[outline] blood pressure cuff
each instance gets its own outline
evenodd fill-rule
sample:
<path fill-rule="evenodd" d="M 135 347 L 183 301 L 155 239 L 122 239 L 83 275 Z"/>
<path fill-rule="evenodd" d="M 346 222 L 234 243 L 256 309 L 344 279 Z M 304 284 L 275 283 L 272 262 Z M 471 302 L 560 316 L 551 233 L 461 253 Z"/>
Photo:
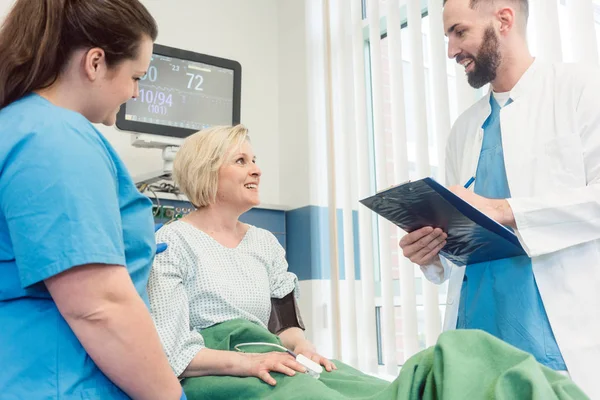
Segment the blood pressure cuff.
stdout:
<path fill-rule="evenodd" d="M 278 334 L 289 328 L 297 327 L 305 331 L 305 327 L 303 323 L 293 290 L 289 294 L 280 299 L 275 298 L 271 298 L 271 312 L 268 324 L 268 328 L 270 332 L 277 335 Z"/>

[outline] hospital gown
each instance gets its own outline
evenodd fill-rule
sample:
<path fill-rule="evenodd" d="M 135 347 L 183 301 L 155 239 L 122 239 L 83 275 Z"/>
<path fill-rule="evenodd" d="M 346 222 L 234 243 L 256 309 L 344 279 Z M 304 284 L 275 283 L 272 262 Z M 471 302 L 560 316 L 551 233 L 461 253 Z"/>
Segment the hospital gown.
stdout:
<path fill-rule="evenodd" d="M 169 244 L 167 250 L 156 257 L 150 277 L 148 290 L 153 318 L 171 366 L 178 377 L 184 371 L 196 354 L 205 347 L 201 330 L 219 323 L 235 319 L 246 319 L 267 329 L 271 308 L 271 298 L 282 298 L 297 288 L 297 276 L 287 271 L 284 249 L 270 232 L 251 226 L 237 248 L 227 248 L 199 229 L 183 221 L 175 221 L 157 232 L 157 241 Z"/>

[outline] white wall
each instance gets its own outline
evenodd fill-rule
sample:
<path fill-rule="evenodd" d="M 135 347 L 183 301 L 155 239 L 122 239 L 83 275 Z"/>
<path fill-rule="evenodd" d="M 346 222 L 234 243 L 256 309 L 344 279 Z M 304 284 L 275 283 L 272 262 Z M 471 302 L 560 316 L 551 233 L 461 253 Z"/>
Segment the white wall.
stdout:
<path fill-rule="evenodd" d="M 5 15 L 7 14 L 11 7 L 13 3 L 14 5 L 14 0 L 0 0 L 0 20 L 4 19 Z"/>
<path fill-rule="evenodd" d="M 249 129 L 259 164 L 263 170 L 261 194 L 263 203 L 280 205 L 279 170 L 280 159 L 279 138 L 279 106 L 278 7 L 278 0 L 142 0 L 159 24 L 159 35 L 157 43 L 236 60 L 242 64 L 242 99 L 241 120 Z M 100 127 L 124 160 L 133 175 L 162 168 L 161 151 L 133 148 L 130 144 L 130 135 L 114 128 Z M 14 0 L 0 0 L 0 18 L 7 13 Z"/>
<path fill-rule="evenodd" d="M 280 163 L 280 198 L 281 202 L 291 208 L 297 208 L 308 204 L 308 163 L 307 156 L 308 152 L 307 97 L 305 21 L 305 10 L 304 1 L 294 0 L 278 0 L 278 18 L 279 28 L 278 45 L 279 79 L 279 142 L 281 158 Z"/>
<path fill-rule="evenodd" d="M 279 132 L 281 157 L 280 162 L 280 190 L 281 202 L 291 209 L 312 205 L 327 205 L 327 184 L 326 127 L 322 122 L 325 117 L 325 68 L 323 27 L 318 25 L 319 18 L 314 17 L 322 12 L 321 1 L 311 0 L 278 0 L 279 42 L 279 91 L 280 109 Z"/>

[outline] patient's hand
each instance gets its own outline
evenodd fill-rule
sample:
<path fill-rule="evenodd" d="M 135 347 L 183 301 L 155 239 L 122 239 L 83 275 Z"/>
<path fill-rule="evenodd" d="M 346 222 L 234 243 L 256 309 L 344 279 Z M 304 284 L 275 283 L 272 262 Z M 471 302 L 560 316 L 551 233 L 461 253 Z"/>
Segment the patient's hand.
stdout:
<path fill-rule="evenodd" d="M 414 263 L 423 266 L 431 264 L 439 259 L 439 251 L 446 245 L 447 234 L 438 228 L 424 227 L 406 235 L 400 240 L 399 245 L 403 251 L 403 255 L 408 258 Z"/>
<path fill-rule="evenodd" d="M 296 371 L 303 373 L 307 370 L 288 353 L 284 352 L 270 352 L 261 354 L 249 353 L 245 353 L 241 354 L 246 361 L 242 367 L 242 371 L 238 374 L 241 376 L 253 376 L 259 378 L 270 385 L 275 386 L 276 382 L 269 372 L 279 372 L 289 376 L 294 376 Z"/>
<path fill-rule="evenodd" d="M 304 340 L 297 345 L 292 351 L 296 354 L 301 354 L 305 356 L 318 364 L 322 365 L 326 370 L 326 371 L 331 372 L 332 370 L 337 368 L 333 362 L 317 353 L 315 348 L 313 344 L 307 340 Z"/>

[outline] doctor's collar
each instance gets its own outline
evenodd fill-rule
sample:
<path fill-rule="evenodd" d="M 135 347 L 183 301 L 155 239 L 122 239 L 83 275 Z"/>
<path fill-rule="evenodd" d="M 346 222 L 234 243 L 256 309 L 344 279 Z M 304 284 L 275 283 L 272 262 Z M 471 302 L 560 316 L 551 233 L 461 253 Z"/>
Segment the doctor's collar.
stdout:
<path fill-rule="evenodd" d="M 529 67 L 524 73 L 510 92 L 510 98 L 515 102 L 518 98 L 527 93 L 530 92 L 530 87 L 537 72 L 539 68 L 541 63 L 535 56 L 532 63 Z"/>

